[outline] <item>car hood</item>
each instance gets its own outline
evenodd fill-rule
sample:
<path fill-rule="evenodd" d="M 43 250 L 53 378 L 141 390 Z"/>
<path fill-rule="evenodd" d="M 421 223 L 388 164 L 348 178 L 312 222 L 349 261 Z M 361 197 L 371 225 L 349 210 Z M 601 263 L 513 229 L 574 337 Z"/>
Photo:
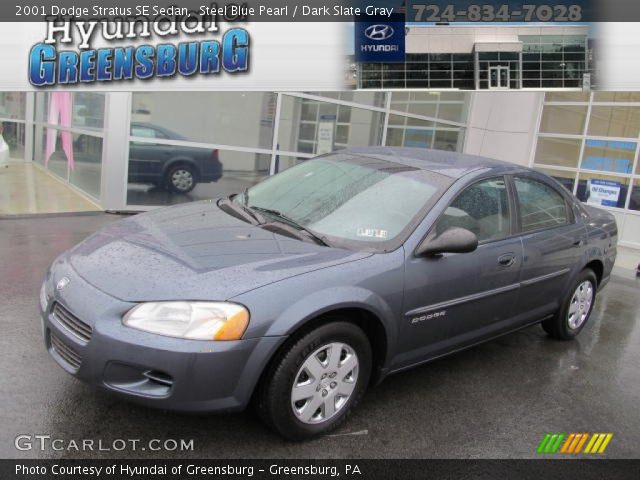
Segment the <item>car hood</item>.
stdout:
<path fill-rule="evenodd" d="M 156 210 L 113 223 L 85 240 L 69 252 L 66 259 L 80 276 L 100 290 L 121 300 L 134 302 L 143 301 L 184 299 L 197 300 L 225 300 L 259 287 L 294 276 L 367 257 L 372 254 L 327 247 L 282 236 L 244 222 L 220 210 L 214 200 Z"/>

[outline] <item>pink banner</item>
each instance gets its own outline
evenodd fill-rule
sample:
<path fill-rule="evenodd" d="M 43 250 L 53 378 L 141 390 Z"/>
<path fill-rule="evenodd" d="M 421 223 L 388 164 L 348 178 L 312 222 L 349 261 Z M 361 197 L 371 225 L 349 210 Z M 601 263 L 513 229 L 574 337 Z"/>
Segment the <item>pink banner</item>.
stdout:
<path fill-rule="evenodd" d="M 72 92 L 51 92 L 49 95 L 49 105 L 47 122 L 50 124 L 70 128 L 72 121 Z M 66 156 L 69 168 L 74 171 L 75 165 L 73 151 L 73 140 L 72 133 L 67 131 L 61 131 L 62 149 Z M 46 139 L 45 164 L 46 166 L 51 156 L 56 150 L 56 146 L 58 130 L 48 128 Z"/>

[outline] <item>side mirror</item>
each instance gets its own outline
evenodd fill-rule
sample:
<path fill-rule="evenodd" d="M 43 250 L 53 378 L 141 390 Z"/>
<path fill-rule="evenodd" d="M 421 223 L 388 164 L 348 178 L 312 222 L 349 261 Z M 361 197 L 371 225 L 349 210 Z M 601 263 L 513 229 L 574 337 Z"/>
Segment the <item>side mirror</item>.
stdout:
<path fill-rule="evenodd" d="M 436 255 L 444 253 L 467 253 L 476 250 L 478 245 L 478 238 L 474 233 L 466 229 L 457 227 L 453 227 L 446 230 L 438 236 L 434 238 L 426 238 L 415 251 L 418 256 L 425 256 Z"/>

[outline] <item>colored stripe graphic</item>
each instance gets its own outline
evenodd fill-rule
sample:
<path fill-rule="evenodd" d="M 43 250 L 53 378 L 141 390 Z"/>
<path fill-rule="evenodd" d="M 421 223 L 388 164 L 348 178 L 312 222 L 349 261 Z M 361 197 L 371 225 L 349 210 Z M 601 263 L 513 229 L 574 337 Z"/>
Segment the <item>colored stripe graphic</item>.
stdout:
<path fill-rule="evenodd" d="M 580 453 L 581 450 L 586 441 L 589 436 L 589 434 L 587 433 L 583 433 L 581 439 L 576 447 L 575 451 L 573 452 L 576 454 Z"/>
<path fill-rule="evenodd" d="M 587 446 L 584 453 L 604 453 L 607 447 L 613 436 L 613 433 L 594 433 Z"/>
<path fill-rule="evenodd" d="M 613 436 L 613 434 L 612 433 L 608 433 L 607 432 L 606 437 L 601 446 L 598 452 L 599 454 L 604 453 L 604 452 L 607 447 Z"/>
<path fill-rule="evenodd" d="M 546 433 L 537 448 L 537 453 L 542 454 L 553 454 L 557 453 L 566 454 L 578 454 L 582 452 L 586 454 L 600 454 L 604 453 L 613 436 L 613 433 L 596 433 L 592 434 L 588 433 Z"/>
<path fill-rule="evenodd" d="M 563 433 L 547 433 L 543 438 L 538 446 L 537 453 L 551 454 L 556 453 L 566 435 Z"/>
<path fill-rule="evenodd" d="M 537 449 L 537 453 L 542 454 L 540 453 L 544 453 L 544 450 L 547 443 L 551 436 L 551 434 L 546 434 L 543 438 L 539 445 Z"/>
<path fill-rule="evenodd" d="M 565 437 L 565 434 L 563 433 L 559 433 L 561 434 L 557 434 L 557 438 L 551 449 L 549 453 L 556 453 L 560 446 L 562 441 Z"/>
<path fill-rule="evenodd" d="M 569 447 L 573 441 L 576 435 L 577 434 L 571 433 L 567 438 L 567 439 L 563 445 L 562 449 L 561 449 L 560 453 L 567 453 L 567 451 Z"/>

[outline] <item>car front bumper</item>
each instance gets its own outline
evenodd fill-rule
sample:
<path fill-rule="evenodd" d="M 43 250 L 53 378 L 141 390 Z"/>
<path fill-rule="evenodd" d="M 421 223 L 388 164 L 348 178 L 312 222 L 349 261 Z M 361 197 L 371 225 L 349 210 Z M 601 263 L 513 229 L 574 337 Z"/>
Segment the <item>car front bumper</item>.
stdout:
<path fill-rule="evenodd" d="M 145 405 L 172 410 L 196 412 L 239 410 L 247 405 L 256 384 L 269 359 L 285 337 L 265 337 L 221 342 L 188 340 L 157 335 L 125 327 L 121 321 L 123 315 L 136 304 L 115 299 L 90 285 L 69 268 L 59 268 L 45 281 L 46 309 L 41 309 L 45 346 L 56 362 L 68 373 L 91 385 Z M 63 276 L 68 278 L 68 285 L 59 290 L 53 287 Z"/>

